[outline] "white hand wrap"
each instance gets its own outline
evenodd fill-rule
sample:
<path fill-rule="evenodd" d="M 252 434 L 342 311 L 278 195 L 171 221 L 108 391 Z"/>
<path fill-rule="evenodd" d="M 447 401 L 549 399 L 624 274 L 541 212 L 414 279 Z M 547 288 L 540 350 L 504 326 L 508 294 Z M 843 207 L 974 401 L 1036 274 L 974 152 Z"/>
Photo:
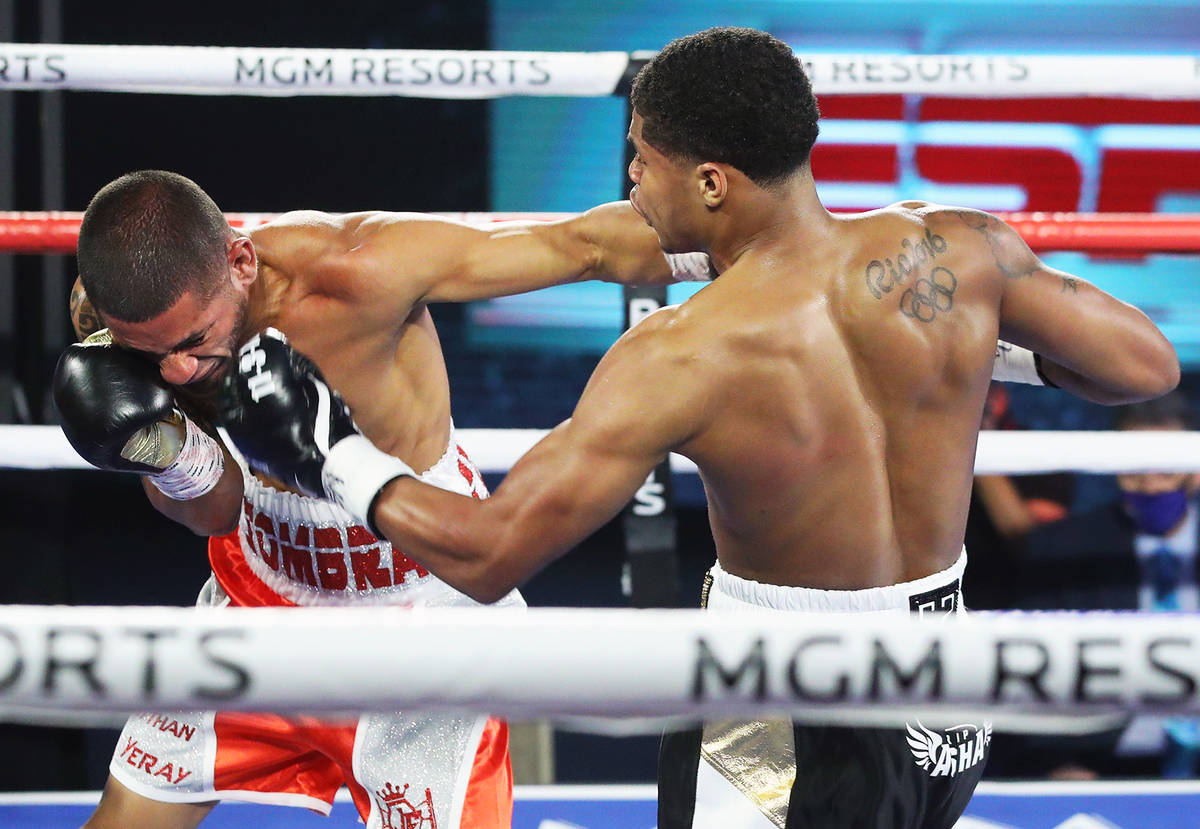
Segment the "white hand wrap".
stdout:
<path fill-rule="evenodd" d="M 672 270 L 672 274 L 677 281 L 711 281 L 716 275 L 713 271 L 710 258 L 707 254 L 699 252 L 677 254 L 665 254 Z"/>
<path fill-rule="evenodd" d="M 381 489 L 390 481 L 401 476 L 418 477 L 414 470 L 402 461 L 378 449 L 365 436 L 355 434 L 342 439 L 331 448 L 322 467 L 322 482 L 326 495 L 377 536 L 381 538 L 370 519 L 371 508 Z"/>
<path fill-rule="evenodd" d="M 1037 355 L 1028 349 L 1002 341 L 997 341 L 992 377 L 993 381 L 1022 383 L 1039 386 L 1048 385 L 1038 366 Z"/>
<path fill-rule="evenodd" d="M 147 476 L 153 485 L 169 498 L 179 501 L 194 499 L 207 493 L 215 487 L 224 470 L 224 455 L 220 444 L 202 430 L 192 421 L 184 415 L 186 435 L 179 453 L 171 464 L 160 472 Z"/>

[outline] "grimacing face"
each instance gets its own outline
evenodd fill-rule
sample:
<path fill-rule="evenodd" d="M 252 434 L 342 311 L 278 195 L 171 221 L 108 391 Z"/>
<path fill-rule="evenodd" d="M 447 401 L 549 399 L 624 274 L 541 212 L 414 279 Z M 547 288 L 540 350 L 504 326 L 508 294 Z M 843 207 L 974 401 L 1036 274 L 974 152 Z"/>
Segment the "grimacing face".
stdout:
<path fill-rule="evenodd" d="M 139 324 L 104 318 L 117 345 L 139 353 L 158 365 L 164 381 L 175 386 L 188 385 L 200 391 L 218 383 L 236 354 L 248 310 L 247 296 L 228 285 L 207 302 L 190 292 L 182 295 L 178 301 L 160 315 Z"/>

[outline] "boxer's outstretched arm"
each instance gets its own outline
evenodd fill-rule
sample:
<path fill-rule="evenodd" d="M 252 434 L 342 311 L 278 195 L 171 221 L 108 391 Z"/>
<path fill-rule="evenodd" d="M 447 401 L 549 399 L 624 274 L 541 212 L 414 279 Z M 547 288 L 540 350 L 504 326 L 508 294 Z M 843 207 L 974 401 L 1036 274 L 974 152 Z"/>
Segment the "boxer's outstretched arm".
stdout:
<path fill-rule="evenodd" d="M 1011 227 L 986 214 L 963 210 L 959 218 L 984 236 L 990 255 L 1003 278 L 999 337 L 1042 355 L 1041 369 L 1048 380 L 1086 400 L 1107 405 L 1117 405 L 1161 396 L 1179 384 L 1180 366 L 1172 345 L 1143 312 L 1075 276 L 1046 266 Z"/>
<path fill-rule="evenodd" d="M 373 523 L 390 541 L 451 585 L 482 602 L 496 601 L 614 517 L 672 449 L 683 446 L 696 432 L 703 407 L 695 404 L 703 384 L 687 366 L 687 354 L 674 350 L 659 330 L 667 312 L 660 312 L 626 335 L 606 355 L 591 378 L 571 419 L 561 424 L 516 463 L 491 498 L 481 501 L 437 489 L 408 477 L 397 478 L 382 489 L 372 512 Z"/>
<path fill-rule="evenodd" d="M 664 284 L 697 276 L 681 271 L 685 263 L 694 270 L 696 259 L 708 260 L 700 254 L 673 265 L 662 251 L 656 235 L 633 210 L 627 201 L 602 205 L 577 216 L 555 222 L 507 222 L 484 228 L 417 214 L 360 214 L 346 219 L 346 265 L 354 274 L 373 274 L 373 288 L 381 301 L 392 295 L 404 306 L 433 302 L 461 302 L 519 293 L 551 286 L 592 279 L 631 284 Z"/>

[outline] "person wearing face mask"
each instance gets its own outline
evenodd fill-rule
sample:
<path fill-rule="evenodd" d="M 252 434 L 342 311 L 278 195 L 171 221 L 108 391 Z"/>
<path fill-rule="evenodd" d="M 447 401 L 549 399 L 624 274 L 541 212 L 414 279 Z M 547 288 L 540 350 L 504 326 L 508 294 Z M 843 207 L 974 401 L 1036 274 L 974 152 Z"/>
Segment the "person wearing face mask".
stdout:
<path fill-rule="evenodd" d="M 1196 473 L 1128 473 L 1116 476 L 1117 496 L 1099 507 L 1032 529 L 1021 554 L 1023 577 L 1016 604 L 1027 609 L 1104 609 L 1196 611 L 1200 606 L 1194 563 L 1197 545 L 1198 509 L 1194 498 L 1200 479 Z M 1178 390 L 1158 399 L 1117 408 L 1113 425 L 1119 430 L 1184 431 L 1192 427 L 1192 412 L 1185 394 Z"/>
<path fill-rule="evenodd" d="M 1200 609 L 1196 559 L 1200 543 L 1200 507 L 1197 503 L 1200 475 L 1186 472 L 1124 474 L 1116 476 L 1117 496 L 1100 506 L 1033 529 L 1025 539 L 1015 607 L 1038 610 L 1121 610 L 1194 612 Z M 1049 775 L 1060 777 L 1129 776 L 1195 777 L 1200 769 L 1200 732 L 1194 719 L 1137 717 L 1119 732 L 1087 740 L 1057 738 L 1055 746 L 1034 746 L 1024 742 L 1016 752 L 1024 758 L 1039 757 Z M 1193 413 L 1184 393 L 1177 390 L 1161 398 L 1117 408 L 1113 426 L 1120 431 L 1185 431 L 1193 427 Z M 1006 765 L 1002 756 L 993 768 Z M 1008 753 L 999 745 L 999 755 Z"/>

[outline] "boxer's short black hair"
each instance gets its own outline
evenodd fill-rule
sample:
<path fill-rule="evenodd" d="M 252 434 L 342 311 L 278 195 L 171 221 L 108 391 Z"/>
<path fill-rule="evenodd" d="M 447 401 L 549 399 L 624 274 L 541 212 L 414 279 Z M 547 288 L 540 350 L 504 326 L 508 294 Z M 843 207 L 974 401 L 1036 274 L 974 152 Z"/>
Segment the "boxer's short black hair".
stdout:
<path fill-rule="evenodd" d="M 166 311 L 187 291 L 206 299 L 215 295 L 227 273 L 227 244 L 232 230 L 218 206 L 196 183 L 181 175 L 161 170 L 145 170 L 126 174 L 104 186 L 91 200 L 83 217 L 77 252 L 79 273 L 90 303 L 102 314 L 124 322 L 144 322 Z"/>
<path fill-rule="evenodd" d="M 804 69 L 788 45 L 764 32 L 743 28 L 714 28 L 672 41 L 639 72 L 632 85 L 631 104 L 643 120 L 642 136 L 646 142 L 669 157 L 694 162 L 713 161 L 730 164 L 764 187 L 788 177 L 807 162 L 818 133 L 819 108 Z"/>

